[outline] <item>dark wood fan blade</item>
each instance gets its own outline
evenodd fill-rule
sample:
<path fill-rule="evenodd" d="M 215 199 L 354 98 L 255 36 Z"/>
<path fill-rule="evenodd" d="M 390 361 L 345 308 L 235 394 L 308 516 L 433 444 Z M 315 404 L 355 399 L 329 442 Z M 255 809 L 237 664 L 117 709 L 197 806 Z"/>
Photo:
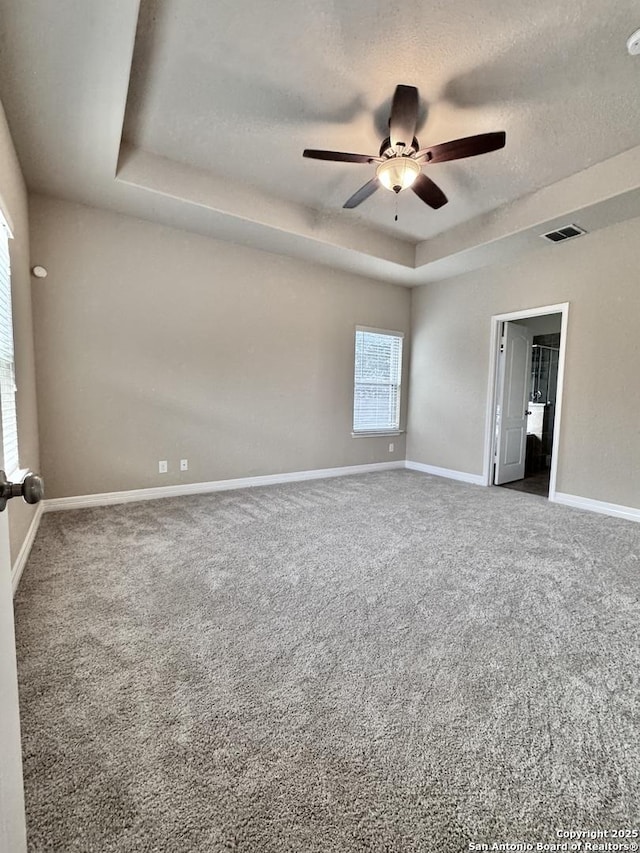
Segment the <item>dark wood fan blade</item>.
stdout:
<path fill-rule="evenodd" d="M 447 203 L 448 199 L 442 191 L 432 180 L 423 173 L 419 175 L 411 186 L 411 188 L 421 199 L 421 200 L 434 209 L 438 209 Z"/>
<path fill-rule="evenodd" d="M 351 209 L 356 207 L 372 195 L 381 186 L 377 178 L 374 178 L 363 186 L 347 200 L 343 206 L 344 208 Z"/>
<path fill-rule="evenodd" d="M 450 141 L 442 144 L 423 149 L 416 154 L 416 159 L 420 159 L 430 163 L 436 163 L 450 161 L 479 155 L 504 148 L 506 141 L 506 133 L 502 131 L 477 135 Z"/>
<path fill-rule="evenodd" d="M 380 158 L 371 156 L 358 154 L 321 150 L 305 149 L 303 152 L 303 157 L 322 160 L 343 162 L 360 163 L 370 163 L 379 161 Z"/>
<path fill-rule="evenodd" d="M 402 145 L 406 147 L 411 146 L 415 134 L 418 112 L 418 89 L 412 86 L 397 85 L 393 98 L 389 123 L 391 144 L 395 147 Z"/>

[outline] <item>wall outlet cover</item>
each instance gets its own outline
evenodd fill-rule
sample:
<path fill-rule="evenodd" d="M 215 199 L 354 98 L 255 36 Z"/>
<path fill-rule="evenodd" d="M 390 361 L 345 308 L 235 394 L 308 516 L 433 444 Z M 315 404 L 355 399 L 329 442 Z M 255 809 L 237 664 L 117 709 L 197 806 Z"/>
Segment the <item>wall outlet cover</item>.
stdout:
<path fill-rule="evenodd" d="M 163 473 L 167 473 L 168 471 L 168 464 L 166 460 L 160 460 L 158 464 L 158 472 L 162 474 Z"/>

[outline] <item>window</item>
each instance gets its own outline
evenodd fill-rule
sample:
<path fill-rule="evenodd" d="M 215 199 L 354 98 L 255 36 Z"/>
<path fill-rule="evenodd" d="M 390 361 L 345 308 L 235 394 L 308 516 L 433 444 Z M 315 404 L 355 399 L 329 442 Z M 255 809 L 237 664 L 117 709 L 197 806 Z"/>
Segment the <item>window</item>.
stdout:
<path fill-rule="evenodd" d="M 8 476 L 15 473 L 19 467 L 18 443 L 15 394 L 16 396 L 12 313 L 9 244 L 10 232 L 7 224 L 0 213 L 0 394 L 2 413 L 2 435 L 4 451 L 4 468 Z"/>
<path fill-rule="evenodd" d="M 355 335 L 355 372 L 353 432 L 358 433 L 398 431 L 400 423 L 400 401 L 403 337 L 403 333 L 357 327 Z"/>

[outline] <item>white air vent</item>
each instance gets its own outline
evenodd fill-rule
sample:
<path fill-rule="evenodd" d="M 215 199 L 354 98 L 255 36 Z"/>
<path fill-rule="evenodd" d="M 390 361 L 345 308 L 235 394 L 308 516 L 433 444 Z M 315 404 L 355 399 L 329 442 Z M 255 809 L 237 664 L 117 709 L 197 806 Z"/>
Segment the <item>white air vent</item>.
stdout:
<path fill-rule="evenodd" d="M 588 233 L 585 230 L 574 224 L 571 224 L 565 227 L 540 235 L 545 239 L 553 243 L 559 243 Z"/>

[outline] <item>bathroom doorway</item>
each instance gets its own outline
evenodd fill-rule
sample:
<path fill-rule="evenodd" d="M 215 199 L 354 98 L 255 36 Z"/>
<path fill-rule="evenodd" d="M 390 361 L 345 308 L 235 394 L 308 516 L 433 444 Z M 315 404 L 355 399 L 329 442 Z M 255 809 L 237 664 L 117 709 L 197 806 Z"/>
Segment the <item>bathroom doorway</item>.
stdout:
<path fill-rule="evenodd" d="M 490 382 L 490 406 L 487 418 L 488 431 L 485 473 L 489 484 L 553 499 L 555 490 L 566 333 L 568 305 L 556 305 L 494 317 L 492 347 L 493 355 Z"/>

